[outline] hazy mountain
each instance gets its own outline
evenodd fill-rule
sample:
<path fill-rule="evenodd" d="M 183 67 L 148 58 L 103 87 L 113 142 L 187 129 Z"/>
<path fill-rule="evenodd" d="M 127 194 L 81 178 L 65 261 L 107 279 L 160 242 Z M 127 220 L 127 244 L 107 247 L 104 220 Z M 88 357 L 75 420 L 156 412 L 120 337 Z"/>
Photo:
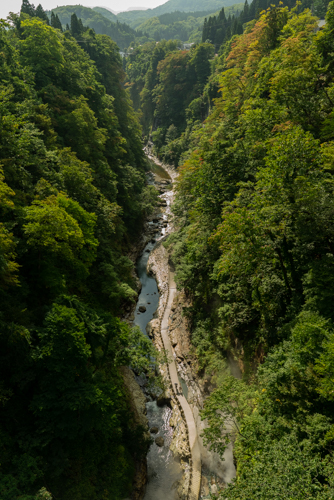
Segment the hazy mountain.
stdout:
<path fill-rule="evenodd" d="M 122 12 L 117 15 L 117 19 L 128 24 L 133 28 L 137 27 L 148 19 L 153 17 L 157 17 L 163 14 L 177 11 L 186 12 L 192 12 L 203 11 L 211 13 L 218 11 L 224 6 L 229 6 L 238 3 L 237 0 L 168 0 L 166 3 L 153 9 L 148 9 L 144 11 L 133 10 L 128 12 Z"/>
<path fill-rule="evenodd" d="M 110 20 L 114 22 L 118 21 L 117 20 L 117 12 L 112 10 L 105 7 L 93 7 L 92 9 L 105 17 Z"/>
<path fill-rule="evenodd" d="M 97 34 L 105 34 L 111 37 L 117 44 L 121 50 L 125 49 L 135 40 L 141 39 L 142 35 L 141 31 L 136 31 L 127 24 L 119 21 L 117 17 L 105 8 L 97 8 L 93 9 L 81 6 L 82 5 L 70 5 L 68 6 L 64 6 L 53 9 L 54 14 L 57 14 L 63 26 L 70 25 L 71 21 L 71 16 L 74 12 L 82 21 L 83 25 L 94 29 Z M 147 41 L 147 38 L 142 39 L 140 43 Z"/>
<path fill-rule="evenodd" d="M 124 12 L 140 10 L 143 11 L 143 10 L 147 10 L 147 7 L 129 7 L 129 8 L 124 11 Z"/>

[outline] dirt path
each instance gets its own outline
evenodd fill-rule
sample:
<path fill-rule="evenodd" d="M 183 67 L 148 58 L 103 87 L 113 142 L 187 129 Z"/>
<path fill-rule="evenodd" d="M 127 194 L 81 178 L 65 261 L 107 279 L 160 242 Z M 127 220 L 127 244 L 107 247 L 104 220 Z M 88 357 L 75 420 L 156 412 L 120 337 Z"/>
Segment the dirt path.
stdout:
<path fill-rule="evenodd" d="M 171 312 L 171 308 L 176 291 L 176 289 L 173 272 L 169 271 L 169 277 L 168 282 L 169 288 L 168 299 L 161 324 L 161 334 L 164 346 L 165 349 L 171 362 L 168 366 L 170 378 L 175 399 L 177 400 L 187 426 L 188 432 L 189 443 L 191 454 L 191 479 L 188 494 L 188 500 L 198 500 L 200 492 L 201 478 L 201 461 L 200 450 L 198 442 L 196 425 L 192 411 L 185 397 L 181 393 L 179 389 L 179 380 L 176 365 L 174 359 L 173 352 L 168 333 L 168 320 Z"/>

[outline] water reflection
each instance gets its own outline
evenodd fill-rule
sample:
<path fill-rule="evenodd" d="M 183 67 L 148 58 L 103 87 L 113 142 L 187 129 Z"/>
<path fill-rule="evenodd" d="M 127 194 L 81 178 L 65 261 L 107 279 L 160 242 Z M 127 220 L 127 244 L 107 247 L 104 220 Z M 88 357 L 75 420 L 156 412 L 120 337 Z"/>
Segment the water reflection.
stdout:
<path fill-rule="evenodd" d="M 154 242 L 152 241 L 147 244 L 142 254 L 137 263 L 137 273 L 142 285 L 142 287 L 136 307 L 135 314 L 134 325 L 139 326 L 143 333 L 146 334 L 146 327 L 149 321 L 153 318 L 154 314 L 157 309 L 159 301 L 159 296 L 157 284 L 155 278 L 148 275 L 146 269 L 149 256 L 151 251 L 155 245 L 155 237 Z M 145 307 L 147 311 L 143 312 L 138 311 L 140 307 Z"/>

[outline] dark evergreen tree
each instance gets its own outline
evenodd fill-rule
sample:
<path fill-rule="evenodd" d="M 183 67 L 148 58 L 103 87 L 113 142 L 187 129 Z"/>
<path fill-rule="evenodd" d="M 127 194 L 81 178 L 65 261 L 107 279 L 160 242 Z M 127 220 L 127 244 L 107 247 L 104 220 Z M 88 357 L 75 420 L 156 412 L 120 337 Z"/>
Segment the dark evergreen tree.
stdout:
<path fill-rule="evenodd" d="M 76 14 L 74 12 L 71 16 L 71 21 L 70 30 L 72 35 L 75 36 L 79 35 L 82 31 L 81 27 L 79 21 Z"/>
<path fill-rule="evenodd" d="M 58 30 L 63 31 L 62 25 L 58 16 L 58 14 L 56 14 L 55 19 L 55 24 L 56 22 L 55 28 L 60 29 Z"/>
<path fill-rule="evenodd" d="M 82 33 L 85 29 L 82 22 L 81 18 L 78 19 L 80 29 L 80 33 Z"/>
<path fill-rule="evenodd" d="M 60 30 L 60 31 L 64 31 L 62 29 L 62 25 L 59 19 L 58 14 L 55 15 L 52 10 L 51 15 L 51 25 L 52 27 Z"/>
<path fill-rule="evenodd" d="M 21 9 L 21 13 L 24 13 L 29 15 L 33 17 L 36 15 L 35 6 L 32 4 L 30 4 L 29 0 L 23 0 L 22 3 Z"/>
<path fill-rule="evenodd" d="M 49 19 L 41 4 L 39 4 L 36 9 L 35 13 L 36 17 L 38 17 L 44 21 L 49 25 Z"/>
<path fill-rule="evenodd" d="M 203 27 L 202 38 L 202 43 L 204 43 L 206 41 L 208 32 L 208 27 L 207 18 L 205 18 Z"/>

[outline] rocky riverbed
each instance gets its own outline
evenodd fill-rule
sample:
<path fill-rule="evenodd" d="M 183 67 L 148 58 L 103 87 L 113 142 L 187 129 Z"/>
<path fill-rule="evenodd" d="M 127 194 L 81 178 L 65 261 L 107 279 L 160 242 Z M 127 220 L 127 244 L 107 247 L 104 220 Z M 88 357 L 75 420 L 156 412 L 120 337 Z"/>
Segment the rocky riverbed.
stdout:
<path fill-rule="evenodd" d="M 173 223 L 171 209 L 173 197 L 170 180 L 164 179 L 153 173 L 148 173 L 148 181 L 155 184 L 160 192 L 160 202 L 155 213 L 148 218 L 143 236 L 131 253 L 131 258 L 136 260 L 146 249 L 148 254 L 147 271 L 156 278 L 159 294 L 159 301 L 157 309 L 145 330 L 159 351 L 162 347 L 160 331 L 161 318 L 164 312 L 168 294 L 169 254 L 163 244 L 165 237 L 173 231 Z M 192 408 L 199 434 L 203 431 L 204 425 L 199 416 L 205 398 L 212 389 L 209 378 L 199 376 L 198 362 L 191 341 L 191 334 L 187 318 L 183 313 L 183 309 L 192 305 L 183 290 L 179 290 L 174 298 L 169 319 L 169 332 L 175 360 L 183 393 Z M 177 472 L 176 466 L 172 496 L 162 489 L 166 487 L 170 490 L 171 484 L 159 485 L 159 490 L 144 497 L 150 500 L 170 499 L 177 500 L 187 500 L 190 475 L 190 454 L 186 426 L 178 406 L 168 390 L 166 394 L 160 395 L 160 407 L 167 404 L 163 413 L 164 430 L 155 427 L 151 428 L 155 449 L 160 449 L 163 456 L 158 457 L 172 464 L 171 460 L 179 462 L 182 472 L 182 478 Z M 225 461 L 221 461 L 217 454 L 207 451 L 200 437 L 202 465 L 201 499 L 209 499 L 210 495 L 222 490 L 235 474 L 231 447 L 225 452 Z M 138 469 L 133 491 L 132 500 L 143 500 L 147 475 L 145 465 L 141 464 Z M 146 403 L 146 408 L 143 407 L 143 399 L 139 397 L 138 402 L 147 425 L 146 410 L 147 407 L 151 423 L 157 414 L 156 402 Z M 146 306 L 137 306 L 136 311 L 130 309 L 125 318 L 130 324 L 137 314 L 147 315 Z M 177 172 L 169 166 L 162 165 L 172 180 L 176 180 Z M 138 394 L 138 389 L 145 389 L 145 383 L 137 383 L 134 378 L 130 380 L 133 388 L 133 381 L 138 385 L 133 394 Z M 161 372 L 168 386 L 167 366 L 161 365 Z M 129 377 L 125 377 L 125 383 L 129 385 Z M 152 398 L 146 394 L 146 400 Z M 141 314 L 139 307 L 143 308 Z"/>

